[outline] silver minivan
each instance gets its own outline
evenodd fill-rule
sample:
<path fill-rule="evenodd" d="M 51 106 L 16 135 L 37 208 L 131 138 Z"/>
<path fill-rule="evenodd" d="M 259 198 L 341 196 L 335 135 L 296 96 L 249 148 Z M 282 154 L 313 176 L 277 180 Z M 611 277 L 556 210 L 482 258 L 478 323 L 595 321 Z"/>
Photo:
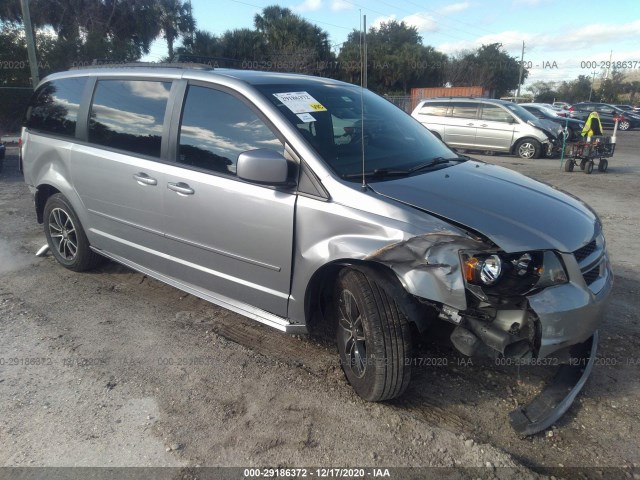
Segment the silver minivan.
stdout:
<path fill-rule="evenodd" d="M 560 149 L 562 129 L 555 125 L 546 124 L 517 104 L 503 100 L 478 98 L 446 98 L 421 100 L 411 115 L 452 148 L 516 154 L 522 158 L 529 159 L 538 158 L 543 155 L 551 155 Z"/>
<path fill-rule="evenodd" d="M 597 331 L 613 282 L 601 224 L 596 214 L 578 199 L 512 171 L 456 154 L 415 120 L 379 96 L 355 86 L 330 79 L 275 73 L 176 66 L 172 68 L 130 66 L 76 70 L 47 76 L 36 89 L 28 108 L 22 133 L 22 152 L 25 180 L 35 198 L 35 211 L 55 260 L 73 271 L 92 269 L 104 256 L 197 296 L 288 333 L 332 331 L 347 379 L 362 398 L 377 402 L 402 395 L 410 381 L 416 336 L 449 325 L 451 343 L 463 354 L 531 362 L 551 357 L 565 361 L 582 351 L 591 366 L 597 342 Z M 516 412 L 511 422 L 521 431 L 532 432 L 554 421 L 566 410 L 588 375 L 589 366 L 550 408 Z"/>

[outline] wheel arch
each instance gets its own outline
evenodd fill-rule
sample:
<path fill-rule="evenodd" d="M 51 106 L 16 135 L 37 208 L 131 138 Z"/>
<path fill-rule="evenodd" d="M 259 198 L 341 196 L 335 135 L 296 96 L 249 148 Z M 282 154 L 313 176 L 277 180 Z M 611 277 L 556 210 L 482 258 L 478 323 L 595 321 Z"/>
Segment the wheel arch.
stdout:
<path fill-rule="evenodd" d="M 368 276 L 372 277 L 392 295 L 406 316 L 410 324 L 414 325 L 419 332 L 424 331 L 434 318 L 433 313 L 427 305 L 421 303 L 412 295 L 408 292 L 402 278 L 395 273 L 391 268 L 381 263 L 374 261 L 354 259 L 338 259 L 324 265 L 314 273 L 306 288 L 304 305 L 307 328 L 312 333 L 331 338 L 333 325 L 327 315 L 327 308 L 333 297 L 333 289 L 341 271 L 346 268 L 355 269 Z"/>
<path fill-rule="evenodd" d="M 35 197 L 35 206 L 38 224 L 42 224 L 44 220 L 43 216 L 44 212 L 44 209 L 48 199 L 54 194 L 61 193 L 60 190 L 53 186 L 45 183 L 40 185 L 36 188 Z"/>

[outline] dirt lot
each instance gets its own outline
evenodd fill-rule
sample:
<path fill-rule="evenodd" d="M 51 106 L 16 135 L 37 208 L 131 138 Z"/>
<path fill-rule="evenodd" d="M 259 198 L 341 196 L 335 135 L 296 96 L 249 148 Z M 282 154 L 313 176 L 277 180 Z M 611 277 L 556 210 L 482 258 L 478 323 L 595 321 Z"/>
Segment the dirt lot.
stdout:
<path fill-rule="evenodd" d="M 521 440 L 508 425 L 507 412 L 528 401 L 551 373 L 549 369 L 504 367 L 490 361 L 469 363 L 453 351 L 424 338 L 414 380 L 402 399 L 382 404 L 369 404 L 356 397 L 340 372 L 334 348 L 318 340 L 287 336 L 110 262 L 92 273 L 76 274 L 58 266 L 51 256 L 37 259 L 33 253 L 45 243 L 42 227 L 36 224 L 31 197 L 18 172 L 15 148 L 9 148 L 0 180 L 0 440 L 0 466 L 173 466 L 177 478 L 196 466 L 391 467 L 480 467 L 462 472 L 469 477 L 532 478 L 541 473 L 572 478 L 640 478 L 640 402 L 640 324 L 640 284 L 637 248 L 640 229 L 640 132 L 620 132 L 616 154 L 607 173 L 563 172 L 558 159 L 527 161 L 506 156 L 477 157 L 535 177 L 582 198 L 596 210 L 603 221 L 616 278 L 611 306 L 602 324 L 598 362 L 585 389 L 569 412 L 551 431 Z M 415 478 L 425 478 L 430 470 L 420 470 Z"/>

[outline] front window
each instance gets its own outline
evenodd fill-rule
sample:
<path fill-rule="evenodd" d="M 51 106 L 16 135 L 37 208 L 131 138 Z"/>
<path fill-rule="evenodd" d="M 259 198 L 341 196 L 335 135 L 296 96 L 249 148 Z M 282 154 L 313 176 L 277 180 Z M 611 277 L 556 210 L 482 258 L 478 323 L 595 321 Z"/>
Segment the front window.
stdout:
<path fill-rule="evenodd" d="M 370 172 L 400 170 L 406 171 L 438 157 L 453 158 L 458 156 L 412 117 L 381 97 L 367 90 L 361 91 L 360 87 L 330 84 L 306 83 L 302 84 L 256 85 L 257 89 L 271 102 L 275 105 L 288 121 L 297 128 L 300 133 L 338 176 L 350 179 L 362 171 L 364 154 L 364 169 Z"/>
<path fill-rule="evenodd" d="M 238 156 L 247 151 L 264 148 L 271 149 L 283 154 L 284 146 L 255 112 L 239 99 L 225 92 L 199 86 L 191 85 L 187 92 L 180 129 L 178 163 L 217 172 L 235 175 Z"/>
<path fill-rule="evenodd" d="M 537 122 L 538 119 L 531 113 L 521 106 L 514 103 L 510 103 L 505 104 L 505 107 L 515 114 L 519 118 L 525 122 L 530 122 L 528 121 Z"/>

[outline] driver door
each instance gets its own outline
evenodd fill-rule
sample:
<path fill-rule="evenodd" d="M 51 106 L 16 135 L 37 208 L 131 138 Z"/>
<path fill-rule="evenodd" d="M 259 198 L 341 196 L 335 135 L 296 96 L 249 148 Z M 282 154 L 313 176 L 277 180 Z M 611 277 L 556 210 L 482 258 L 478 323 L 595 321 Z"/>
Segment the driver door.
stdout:
<path fill-rule="evenodd" d="M 296 197 L 294 189 L 282 190 L 268 186 L 252 184 L 236 178 L 236 164 L 239 153 L 261 148 L 272 149 L 284 154 L 284 144 L 256 111 L 244 100 L 227 91 L 211 88 L 205 84 L 192 83 L 187 86 L 181 115 L 177 108 L 172 123 L 176 126 L 175 165 L 169 166 L 164 194 L 169 262 L 171 276 L 190 286 L 217 298 L 221 302 L 242 302 L 284 317 L 287 313 L 292 263 L 294 212 Z"/>

